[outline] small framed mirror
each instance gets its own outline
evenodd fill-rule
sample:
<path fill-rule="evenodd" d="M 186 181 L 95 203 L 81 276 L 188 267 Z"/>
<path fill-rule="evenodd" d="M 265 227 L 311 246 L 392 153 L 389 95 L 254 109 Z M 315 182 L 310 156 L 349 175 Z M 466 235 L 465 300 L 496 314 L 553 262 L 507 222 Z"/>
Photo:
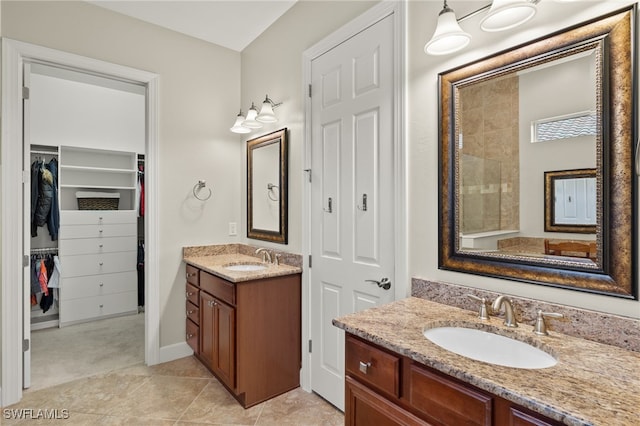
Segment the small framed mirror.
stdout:
<path fill-rule="evenodd" d="M 247 141 L 247 237 L 283 244 L 287 244 L 288 202 L 287 176 L 288 166 L 288 152 L 287 129 L 285 128 Z"/>
<path fill-rule="evenodd" d="M 544 173 L 544 180 L 545 232 L 561 232 L 591 234 L 596 234 L 596 225 L 598 221 L 598 210 L 597 206 L 598 194 L 596 179 L 596 169 L 582 169 L 579 170 L 549 171 Z"/>

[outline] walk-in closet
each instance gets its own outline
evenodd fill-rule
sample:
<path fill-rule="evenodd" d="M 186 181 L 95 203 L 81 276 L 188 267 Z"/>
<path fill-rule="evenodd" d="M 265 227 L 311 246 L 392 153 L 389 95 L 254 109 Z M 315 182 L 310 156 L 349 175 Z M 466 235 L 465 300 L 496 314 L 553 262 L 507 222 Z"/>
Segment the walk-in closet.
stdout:
<path fill-rule="evenodd" d="M 39 389 L 81 377 L 138 364 L 144 362 L 144 223 L 145 87 L 129 82 L 41 63 L 25 64 L 26 94 L 24 108 L 25 170 L 30 170 L 30 185 L 25 190 L 25 223 L 30 223 L 29 283 L 25 283 L 25 292 L 30 292 L 28 311 L 31 324 L 30 364 L 25 366 L 24 387 Z"/>

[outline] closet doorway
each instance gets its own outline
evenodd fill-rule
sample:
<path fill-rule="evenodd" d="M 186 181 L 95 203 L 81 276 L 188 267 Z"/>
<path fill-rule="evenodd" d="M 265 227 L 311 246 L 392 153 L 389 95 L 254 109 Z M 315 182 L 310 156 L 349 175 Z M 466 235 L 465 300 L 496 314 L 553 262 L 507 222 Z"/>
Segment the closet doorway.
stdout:
<path fill-rule="evenodd" d="M 24 63 L 24 81 L 29 90 L 23 105 L 25 149 L 29 147 L 28 162 L 24 167 L 29 170 L 30 184 L 25 190 L 25 223 L 31 223 L 24 241 L 30 241 L 29 282 L 25 284 L 25 322 L 30 319 L 30 346 L 25 352 L 23 388 L 40 389 L 84 377 L 142 363 L 144 359 L 144 207 L 145 86 L 41 63 Z"/>
<path fill-rule="evenodd" d="M 70 332 L 75 327 L 86 327 L 108 321 L 113 323 L 77 333 L 84 336 L 114 327 L 115 322 L 133 318 L 140 322 L 138 359 L 152 365 L 159 362 L 158 264 L 156 247 L 158 222 L 155 190 L 157 171 L 157 75 L 17 41 L 3 39 L 3 75 L 2 184 L 2 335 L 2 406 L 10 405 L 21 400 L 23 387 L 30 387 L 32 326 L 31 270 L 31 248 L 42 251 L 33 254 L 37 261 L 59 252 L 61 287 L 49 306 L 50 318 L 34 320 L 35 329 Z M 54 109 L 53 116 L 33 114 L 30 108 L 37 95 L 28 89 L 35 78 L 54 78 L 67 84 L 71 82 L 90 90 L 135 94 L 141 99 L 138 119 L 140 146 L 133 147 L 112 134 L 106 136 L 124 146 L 110 145 L 103 140 L 95 142 L 98 146 L 87 146 L 92 137 L 80 134 L 76 141 L 67 133 L 62 141 L 53 139 L 63 108 Z M 51 162 L 59 174 L 57 184 L 60 219 L 57 239 L 49 225 L 37 227 L 37 236 L 31 236 L 31 164 L 42 173 L 52 171 Z M 81 109 L 70 113 L 75 129 L 97 129 L 88 116 L 100 116 L 105 113 L 85 104 Z M 99 294 L 85 294 L 87 288 L 80 285 L 96 275 L 104 275 L 97 285 L 112 288 L 112 294 L 97 301 Z M 145 176 L 144 223 L 139 218 L 138 170 L 143 163 Z M 105 258 L 101 260 L 88 247 L 99 242 L 87 231 L 92 227 L 105 238 L 102 250 Z M 143 274 L 144 310 L 138 308 L 138 273 Z M 80 207 L 80 201 L 109 202 L 112 207 Z M 71 92 L 65 90 L 63 95 L 47 95 L 49 101 L 68 100 Z M 138 240 L 147 242 L 139 269 Z M 122 335 L 130 334 L 131 323 L 122 326 Z M 86 309 L 87 301 L 98 302 L 98 308 Z M 113 198 L 118 198 L 119 208 L 113 209 Z M 97 262 L 91 265 L 90 259 L 80 256 L 94 256 Z M 23 282 L 24 288 L 5 284 Z M 53 369 L 54 359 L 47 357 Z M 74 352 L 77 360 L 83 354 Z M 43 309 L 36 297 L 36 306 Z"/>

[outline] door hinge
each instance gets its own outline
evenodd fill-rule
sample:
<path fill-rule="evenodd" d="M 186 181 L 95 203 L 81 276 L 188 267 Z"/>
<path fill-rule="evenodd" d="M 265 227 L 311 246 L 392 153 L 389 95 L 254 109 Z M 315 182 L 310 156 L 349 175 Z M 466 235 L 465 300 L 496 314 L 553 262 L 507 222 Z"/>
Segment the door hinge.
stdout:
<path fill-rule="evenodd" d="M 308 181 L 311 182 L 312 182 L 312 169 L 308 168 L 306 169 L 304 169 L 304 173 L 305 171 L 308 175 Z"/>
<path fill-rule="evenodd" d="M 308 343 L 308 352 L 311 353 L 312 353 L 312 340 L 309 340 Z"/>
<path fill-rule="evenodd" d="M 25 267 L 29 266 L 30 261 L 29 256 L 30 255 L 23 255 L 23 265 L 21 266 Z"/>
<path fill-rule="evenodd" d="M 308 258 L 308 265 L 310 269 L 312 266 L 312 255 L 309 255 Z"/>
<path fill-rule="evenodd" d="M 23 339 L 23 352 L 27 352 L 29 350 L 30 346 L 30 340 L 28 339 Z"/>
<path fill-rule="evenodd" d="M 22 95 L 23 99 L 29 99 L 30 91 L 29 87 L 24 86 L 22 89 Z"/>
<path fill-rule="evenodd" d="M 312 86 L 310 83 L 308 86 L 308 97 L 311 98 L 312 96 Z"/>

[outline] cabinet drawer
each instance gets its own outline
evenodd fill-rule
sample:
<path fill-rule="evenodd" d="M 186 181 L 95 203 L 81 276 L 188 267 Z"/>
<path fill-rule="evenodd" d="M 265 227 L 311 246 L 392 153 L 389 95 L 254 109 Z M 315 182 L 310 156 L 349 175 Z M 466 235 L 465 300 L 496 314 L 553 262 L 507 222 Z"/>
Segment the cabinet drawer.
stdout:
<path fill-rule="evenodd" d="M 61 301 L 60 312 L 60 320 L 61 324 L 119 314 L 129 312 L 137 312 L 137 292 L 126 292 L 87 298 L 75 299 L 67 301 Z"/>
<path fill-rule="evenodd" d="M 137 227 L 135 223 L 133 224 L 117 224 L 95 225 L 61 225 L 60 230 L 60 238 L 65 240 L 69 239 L 86 238 L 105 238 L 110 237 L 133 236 L 137 236 Z"/>
<path fill-rule="evenodd" d="M 235 306 L 235 286 L 231 283 L 227 281 L 201 270 L 200 277 L 200 289 L 207 292 L 218 299 Z"/>
<path fill-rule="evenodd" d="M 63 210 L 60 214 L 60 225 L 88 225 L 92 224 L 96 225 L 107 224 L 136 223 L 137 219 L 137 212 L 133 210 L 124 211 L 120 210 L 85 211 L 77 211 Z"/>
<path fill-rule="evenodd" d="M 195 286 L 199 286 L 199 282 L 200 270 L 190 265 L 186 265 L 186 278 L 187 282 Z"/>
<path fill-rule="evenodd" d="M 135 235 L 118 237 L 75 239 L 60 240 L 59 246 L 61 254 L 66 255 L 98 254 L 103 253 L 108 253 L 124 251 L 131 251 L 137 249 L 137 239 Z"/>
<path fill-rule="evenodd" d="M 349 375 L 395 397 L 400 397 L 399 385 L 400 377 L 400 357 L 386 352 L 362 341 L 358 340 L 351 336 L 346 335 L 346 354 L 345 369 L 348 375 Z"/>
<path fill-rule="evenodd" d="M 187 300 L 196 306 L 199 306 L 199 289 L 196 287 L 192 285 L 187 283 L 186 286 L 186 293 L 185 295 Z"/>
<path fill-rule="evenodd" d="M 186 314 L 187 318 L 194 322 L 195 324 L 199 324 L 199 307 L 188 300 L 186 302 Z"/>
<path fill-rule="evenodd" d="M 130 271 L 136 271 L 137 259 L 137 251 L 110 253 L 85 255 L 69 256 L 60 256 L 61 268 L 61 274 L 63 278 L 91 275 L 105 274 Z"/>
<path fill-rule="evenodd" d="M 453 425 L 461 424 L 468 425 L 492 425 L 492 396 L 471 388 L 467 385 L 463 385 L 451 379 L 412 363 L 410 367 L 410 390 L 409 401 L 412 407 L 427 416 L 427 418 L 442 424 Z"/>
<path fill-rule="evenodd" d="M 194 353 L 199 354 L 199 326 L 193 322 L 189 319 L 186 319 L 186 341 L 189 346 L 194 350 Z"/>
<path fill-rule="evenodd" d="M 60 300 L 69 300 L 117 293 L 137 291 L 137 274 L 134 270 L 130 272 L 126 272 L 110 274 L 63 278 L 61 283 L 60 296 Z"/>

